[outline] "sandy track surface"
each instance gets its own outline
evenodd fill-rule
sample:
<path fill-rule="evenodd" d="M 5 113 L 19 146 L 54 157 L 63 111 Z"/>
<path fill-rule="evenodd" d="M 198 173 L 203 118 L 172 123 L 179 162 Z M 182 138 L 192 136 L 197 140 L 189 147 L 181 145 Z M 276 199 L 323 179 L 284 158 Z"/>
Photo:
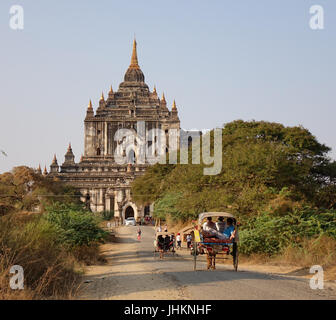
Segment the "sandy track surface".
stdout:
<path fill-rule="evenodd" d="M 119 227 L 117 231 L 117 243 L 111 243 L 103 245 L 101 249 L 104 256 L 108 260 L 108 265 L 87 267 L 81 292 L 80 299 L 142 299 L 146 300 L 161 299 L 183 299 L 184 295 L 183 290 L 174 279 L 170 279 L 160 271 L 158 257 L 154 261 L 153 250 L 154 229 L 151 227 L 142 227 L 143 239 L 139 242 L 136 238 L 136 232 L 137 228 L 129 226 L 127 227 Z"/>
<path fill-rule="evenodd" d="M 142 241 L 136 241 L 136 227 L 118 227 L 117 234 L 118 243 L 110 243 L 102 246 L 102 251 L 108 262 L 106 265 L 87 267 L 78 299 L 141 299 L 146 300 L 169 299 L 183 300 L 196 299 L 336 299 L 336 290 L 334 285 L 326 285 L 324 290 L 312 290 L 309 285 L 309 279 L 281 274 L 272 268 L 267 272 L 265 267 L 258 268 L 254 266 L 240 266 L 238 272 L 234 272 L 231 265 L 217 265 L 217 271 L 205 271 L 205 265 L 204 256 L 200 258 L 197 267 L 197 271 L 193 271 L 193 263 L 192 258 L 186 251 L 178 253 L 177 257 L 167 256 L 162 260 L 153 257 L 154 228 L 147 226 L 142 226 Z"/>

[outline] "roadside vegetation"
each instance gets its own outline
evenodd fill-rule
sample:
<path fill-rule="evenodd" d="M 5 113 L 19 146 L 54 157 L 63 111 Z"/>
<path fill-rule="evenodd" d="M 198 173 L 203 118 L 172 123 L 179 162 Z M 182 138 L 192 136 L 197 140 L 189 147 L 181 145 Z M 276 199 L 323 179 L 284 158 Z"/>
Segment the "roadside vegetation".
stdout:
<path fill-rule="evenodd" d="M 167 219 L 179 224 L 196 219 L 199 213 L 207 211 L 226 211 L 237 215 L 242 225 L 240 231 L 240 251 L 248 256 L 257 254 L 266 255 L 270 257 L 282 257 L 293 263 L 313 262 L 324 265 L 336 265 L 335 249 L 336 245 L 336 163 L 330 159 L 328 155 L 330 148 L 320 142 L 304 127 L 287 127 L 277 123 L 238 120 L 224 125 L 222 132 L 222 170 L 218 175 L 208 176 L 203 174 L 205 164 L 169 165 L 158 164 L 148 169 L 144 175 L 136 179 L 132 185 L 132 195 L 138 204 L 147 205 L 154 202 L 154 214 L 156 218 Z M 209 132 L 211 138 L 213 143 L 213 132 Z"/>
<path fill-rule="evenodd" d="M 50 177 L 42 176 L 29 167 L 16 167 L 12 171 L 0 175 L 0 299 L 50 299 L 71 298 L 77 291 L 82 268 L 86 264 L 96 263 L 100 259 L 98 245 L 106 238 L 106 233 L 99 226 L 101 218 L 86 210 L 79 200 L 79 194 L 72 188 Z M 24 290 L 12 290 L 9 285 L 10 276 L 10 268 L 14 265 L 19 265 L 23 267 L 24 273 Z"/>

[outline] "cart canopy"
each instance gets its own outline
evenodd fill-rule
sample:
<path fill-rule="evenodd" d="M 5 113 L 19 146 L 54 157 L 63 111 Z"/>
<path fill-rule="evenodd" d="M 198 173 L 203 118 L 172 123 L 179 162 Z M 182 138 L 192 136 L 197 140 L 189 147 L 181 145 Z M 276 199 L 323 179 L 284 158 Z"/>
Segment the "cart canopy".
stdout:
<path fill-rule="evenodd" d="M 167 236 L 168 235 L 169 236 L 175 233 L 173 232 L 156 232 L 155 236 L 156 238 L 161 235 L 163 236 Z"/>
<path fill-rule="evenodd" d="M 198 223 L 201 224 L 204 219 L 208 217 L 220 217 L 231 218 L 236 219 L 236 217 L 230 213 L 224 212 L 206 212 L 199 214 Z"/>

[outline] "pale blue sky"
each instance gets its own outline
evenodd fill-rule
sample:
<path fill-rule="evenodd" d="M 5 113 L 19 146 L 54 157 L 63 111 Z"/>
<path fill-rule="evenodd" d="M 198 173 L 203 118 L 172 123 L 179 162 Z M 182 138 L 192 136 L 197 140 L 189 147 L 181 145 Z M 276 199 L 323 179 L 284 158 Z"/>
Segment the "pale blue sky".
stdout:
<path fill-rule="evenodd" d="M 14 166 L 23 164 L 35 167 L 40 163 L 49 166 L 55 152 L 60 165 L 63 161 L 67 146 L 71 141 L 77 162 L 83 150 L 83 122 L 90 97 L 96 108 L 102 89 L 106 95 L 110 85 L 117 89 L 130 62 L 131 48 L 134 33 L 137 37 L 139 62 L 151 90 L 155 83 L 160 96 L 164 90 L 169 107 L 175 97 L 182 128 L 211 128 L 236 119 L 273 121 L 291 125 L 302 125 L 310 130 L 322 142 L 333 148 L 332 157 L 336 156 L 335 108 L 336 94 L 336 2 L 332 0 L 264 0 L 172 1 L 50 0 L 1 0 L 0 7 L 1 70 L 0 75 L 1 104 L 0 149 L 5 150 L 9 157 L 0 156 L 0 172 L 9 170 Z M 309 7 L 314 4 L 323 5 L 325 12 L 325 30 L 314 31 L 309 28 Z M 9 7 L 14 4 L 22 5 L 25 11 L 25 27 L 23 31 L 14 31 L 9 28 Z"/>

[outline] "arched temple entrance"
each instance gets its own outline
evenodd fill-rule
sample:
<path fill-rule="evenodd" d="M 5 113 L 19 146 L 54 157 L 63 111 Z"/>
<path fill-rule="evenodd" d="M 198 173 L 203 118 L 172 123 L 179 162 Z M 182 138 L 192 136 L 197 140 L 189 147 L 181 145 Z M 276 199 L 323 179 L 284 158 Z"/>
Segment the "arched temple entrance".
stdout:
<path fill-rule="evenodd" d="M 130 206 L 128 206 L 125 211 L 125 219 L 126 219 L 130 217 L 134 217 L 134 211 L 132 207 Z"/>

